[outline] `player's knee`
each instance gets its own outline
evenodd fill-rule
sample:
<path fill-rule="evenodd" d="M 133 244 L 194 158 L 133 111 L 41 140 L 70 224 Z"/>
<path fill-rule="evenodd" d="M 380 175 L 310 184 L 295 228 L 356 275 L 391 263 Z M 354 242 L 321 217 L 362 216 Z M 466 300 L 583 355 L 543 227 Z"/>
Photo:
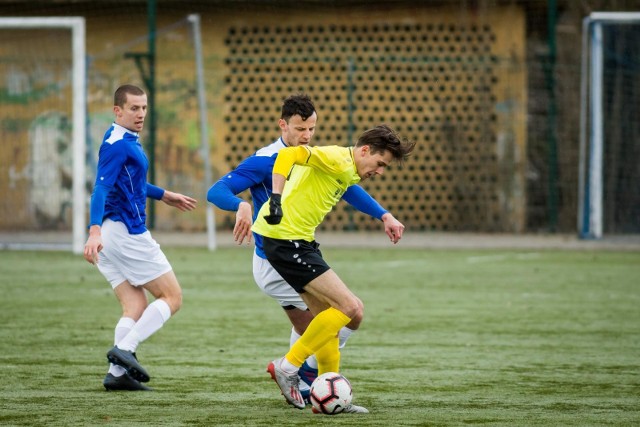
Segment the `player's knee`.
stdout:
<path fill-rule="evenodd" d="M 355 316 L 351 317 L 351 321 L 346 325 L 346 327 L 354 331 L 358 329 L 363 319 L 364 315 L 364 307 L 362 303 L 360 302 L 357 307 Z"/>
<path fill-rule="evenodd" d="M 362 303 L 359 299 L 355 299 L 353 303 L 346 309 L 345 313 L 351 320 L 346 326 L 353 330 L 357 330 L 362 322 L 364 315 L 364 307 Z"/>
<path fill-rule="evenodd" d="M 357 312 L 356 316 L 353 317 L 350 322 L 354 327 L 350 329 L 354 330 L 358 329 L 364 317 L 363 309 L 359 308 Z"/>
<path fill-rule="evenodd" d="M 351 321 L 345 326 L 354 331 L 358 330 L 363 319 L 363 317 L 361 313 L 351 318 Z"/>

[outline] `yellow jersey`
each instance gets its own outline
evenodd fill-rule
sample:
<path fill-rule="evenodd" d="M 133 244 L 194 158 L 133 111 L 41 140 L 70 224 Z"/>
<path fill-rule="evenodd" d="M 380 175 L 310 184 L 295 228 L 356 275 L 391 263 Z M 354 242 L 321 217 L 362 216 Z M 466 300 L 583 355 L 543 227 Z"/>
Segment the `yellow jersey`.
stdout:
<path fill-rule="evenodd" d="M 290 239 L 311 241 L 315 240 L 315 230 L 321 223 L 326 215 L 339 201 L 349 186 L 356 184 L 360 181 L 354 160 L 352 147 L 329 146 L 319 147 L 298 146 L 285 148 L 278 153 L 279 158 L 283 150 L 297 150 L 295 163 L 289 175 L 282 194 L 282 201 L 283 217 L 281 223 L 276 225 L 271 225 L 266 222 L 263 217 L 269 214 L 269 201 L 263 204 L 252 227 L 254 232 L 267 237 L 286 240 Z M 277 167 L 278 160 L 276 160 L 275 171 Z"/>

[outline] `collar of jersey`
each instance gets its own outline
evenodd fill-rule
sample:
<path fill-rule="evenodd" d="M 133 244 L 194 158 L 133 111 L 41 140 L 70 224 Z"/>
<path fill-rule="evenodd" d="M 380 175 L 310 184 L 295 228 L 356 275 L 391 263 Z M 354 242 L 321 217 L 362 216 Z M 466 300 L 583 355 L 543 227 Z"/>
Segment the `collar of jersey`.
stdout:
<path fill-rule="evenodd" d="M 118 124 L 115 122 L 113 122 L 113 126 L 122 129 L 124 132 L 129 133 L 137 137 L 140 134 L 137 132 L 135 132 Z"/>

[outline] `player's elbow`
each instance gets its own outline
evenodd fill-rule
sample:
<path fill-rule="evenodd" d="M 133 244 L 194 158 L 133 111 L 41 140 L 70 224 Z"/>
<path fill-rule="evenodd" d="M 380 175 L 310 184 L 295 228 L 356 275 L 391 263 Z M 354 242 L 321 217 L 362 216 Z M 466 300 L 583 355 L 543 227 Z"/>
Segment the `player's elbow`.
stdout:
<path fill-rule="evenodd" d="M 211 186 L 207 193 L 207 201 L 219 208 L 224 210 L 231 211 L 237 210 L 238 201 L 230 187 L 223 181 L 221 180 L 216 182 L 213 186 Z"/>
<path fill-rule="evenodd" d="M 207 193 L 207 201 L 215 205 L 217 205 L 218 195 L 220 191 L 220 180 L 210 187 Z"/>

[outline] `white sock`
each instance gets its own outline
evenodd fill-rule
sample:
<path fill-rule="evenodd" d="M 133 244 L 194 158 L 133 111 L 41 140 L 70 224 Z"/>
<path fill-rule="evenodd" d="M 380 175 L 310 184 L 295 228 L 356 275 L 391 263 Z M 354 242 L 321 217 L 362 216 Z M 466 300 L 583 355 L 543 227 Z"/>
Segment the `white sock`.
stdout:
<path fill-rule="evenodd" d="M 315 355 L 310 355 L 306 360 L 306 362 L 309 367 L 313 369 L 318 369 L 318 363 L 316 358 Z"/>
<path fill-rule="evenodd" d="M 291 330 L 290 341 L 290 349 L 294 344 L 301 336 L 301 335 L 297 333 L 294 327 L 293 326 Z"/>
<path fill-rule="evenodd" d="M 354 331 L 346 327 L 343 327 L 339 332 L 339 348 L 341 349 L 345 346 L 347 341 Z"/>
<path fill-rule="evenodd" d="M 288 374 L 298 373 L 299 367 L 296 366 L 289 362 L 286 358 L 287 357 L 283 357 L 281 360 L 280 364 L 280 368 Z"/>
<path fill-rule="evenodd" d="M 292 328 L 291 332 L 290 341 L 290 347 L 300 338 L 300 334 L 298 334 L 295 330 L 295 328 Z M 310 390 L 310 386 L 305 383 L 301 378 L 299 381 L 299 387 L 300 391 L 305 391 Z M 309 357 L 314 359 L 315 362 L 315 355 L 314 357 L 313 355 Z M 307 359 L 307 363 L 309 363 L 309 359 Z"/>
<path fill-rule="evenodd" d="M 292 328 L 290 338 L 290 349 L 294 344 L 298 339 L 299 339 L 301 335 L 297 333 L 293 327 Z M 311 355 L 306 361 L 309 366 L 317 368 L 317 363 L 316 359 L 314 355 Z M 315 364 L 315 366 L 312 366 L 312 364 Z"/>
<path fill-rule="evenodd" d="M 115 328 L 114 335 L 114 345 L 117 345 L 119 341 L 125 337 L 129 332 L 135 324 L 134 319 L 127 317 L 121 317 Z M 110 364 L 109 371 L 113 376 L 118 377 L 123 375 L 126 371 L 124 368 L 118 365 Z"/>
<path fill-rule="evenodd" d="M 163 325 L 171 316 L 171 311 L 169 306 L 163 299 L 157 299 L 146 308 L 141 317 L 125 337 L 117 344 L 118 348 L 128 351 L 135 352 L 138 345 L 160 329 Z"/>

